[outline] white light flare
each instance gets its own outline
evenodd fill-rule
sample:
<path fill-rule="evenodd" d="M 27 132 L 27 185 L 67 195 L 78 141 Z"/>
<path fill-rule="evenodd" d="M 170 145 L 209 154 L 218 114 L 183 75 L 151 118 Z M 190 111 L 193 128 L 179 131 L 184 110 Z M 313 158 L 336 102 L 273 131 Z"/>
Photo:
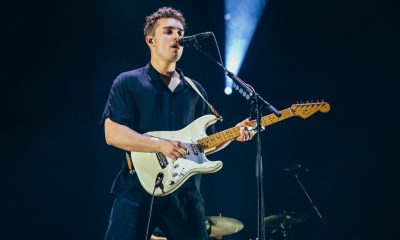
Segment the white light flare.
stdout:
<path fill-rule="evenodd" d="M 259 20 L 264 10 L 267 0 L 225 0 L 225 52 L 225 61 L 227 70 L 228 70 L 237 75 L 239 71 L 252 38 L 256 29 Z M 228 77 L 226 77 L 225 84 L 225 92 L 228 96 L 232 93 L 232 80 Z"/>

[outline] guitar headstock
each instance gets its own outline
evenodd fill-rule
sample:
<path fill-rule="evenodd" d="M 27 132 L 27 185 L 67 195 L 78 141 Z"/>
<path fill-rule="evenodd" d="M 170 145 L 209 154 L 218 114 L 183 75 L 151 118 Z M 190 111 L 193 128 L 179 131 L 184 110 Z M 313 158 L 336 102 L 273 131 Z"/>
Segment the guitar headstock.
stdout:
<path fill-rule="evenodd" d="M 303 119 L 307 118 L 315 113 L 319 111 L 323 113 L 329 112 L 330 110 L 330 104 L 324 101 L 318 102 L 320 101 L 312 102 L 314 101 L 310 102 L 306 101 L 308 102 L 302 103 L 292 104 L 290 108 L 293 114 L 293 115 L 302 117 Z"/>

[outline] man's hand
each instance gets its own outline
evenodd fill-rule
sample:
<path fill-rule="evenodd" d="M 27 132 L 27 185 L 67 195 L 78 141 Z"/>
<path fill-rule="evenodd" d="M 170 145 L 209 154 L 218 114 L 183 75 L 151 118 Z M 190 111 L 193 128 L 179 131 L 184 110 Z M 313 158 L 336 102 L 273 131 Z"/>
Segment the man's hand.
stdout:
<path fill-rule="evenodd" d="M 236 126 L 240 126 L 240 136 L 235 139 L 236 140 L 242 142 L 250 140 L 254 136 L 256 132 L 255 130 L 250 130 L 252 131 L 247 130 L 246 127 L 250 127 L 254 125 L 253 124 L 249 118 L 248 118 L 244 120 L 236 125 Z"/>
<path fill-rule="evenodd" d="M 182 158 L 186 156 L 187 154 L 187 148 L 185 145 L 178 141 L 170 141 L 166 140 L 158 139 L 157 143 L 158 145 L 158 152 L 160 152 L 164 154 L 165 156 L 170 158 L 174 161 L 178 159 L 178 158 Z"/>

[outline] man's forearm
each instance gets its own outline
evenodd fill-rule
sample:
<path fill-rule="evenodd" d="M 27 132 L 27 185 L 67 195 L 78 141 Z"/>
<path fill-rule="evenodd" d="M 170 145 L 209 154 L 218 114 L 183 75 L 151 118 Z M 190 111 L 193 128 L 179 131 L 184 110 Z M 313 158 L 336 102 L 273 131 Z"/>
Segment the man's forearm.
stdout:
<path fill-rule="evenodd" d="M 112 121 L 108 117 L 104 123 L 105 131 L 105 136 L 107 144 L 127 151 L 146 152 L 158 152 L 158 140 L 138 133 L 130 128 Z"/>

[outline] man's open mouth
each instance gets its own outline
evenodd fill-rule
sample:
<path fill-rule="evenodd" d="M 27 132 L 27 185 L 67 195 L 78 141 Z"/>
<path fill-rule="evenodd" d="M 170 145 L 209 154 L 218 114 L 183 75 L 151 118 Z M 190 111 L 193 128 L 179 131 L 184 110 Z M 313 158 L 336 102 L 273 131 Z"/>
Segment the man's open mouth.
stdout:
<path fill-rule="evenodd" d="M 180 48 L 179 44 L 178 43 L 174 43 L 176 44 L 171 45 L 171 49 L 172 48 L 179 50 Z"/>

